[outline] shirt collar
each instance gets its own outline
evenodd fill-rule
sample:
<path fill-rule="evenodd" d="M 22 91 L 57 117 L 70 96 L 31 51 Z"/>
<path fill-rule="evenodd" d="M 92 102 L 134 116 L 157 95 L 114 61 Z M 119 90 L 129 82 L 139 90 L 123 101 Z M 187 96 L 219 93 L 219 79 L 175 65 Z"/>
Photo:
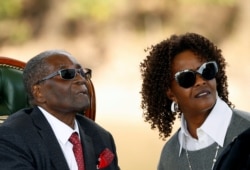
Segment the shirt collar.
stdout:
<path fill-rule="evenodd" d="M 221 99 L 218 96 L 216 102 L 216 103 L 210 114 L 208 116 L 204 123 L 203 123 L 199 129 L 201 129 L 208 135 L 217 143 L 222 147 L 224 142 L 228 126 L 229 126 L 232 115 L 232 111 L 230 107 Z M 179 139 L 180 147 L 179 154 L 180 156 L 183 147 L 185 136 L 189 135 L 186 124 L 186 119 L 185 121 L 184 117 L 182 113 L 181 120 L 181 129 L 179 132 Z"/>
<path fill-rule="evenodd" d="M 41 111 L 48 121 L 58 141 L 62 143 L 63 144 L 67 144 L 65 143 L 69 141 L 68 140 L 73 132 L 77 132 L 79 135 L 79 130 L 78 125 L 76 119 L 74 125 L 74 129 L 71 128 L 67 125 L 55 117 L 44 109 L 38 106 L 38 107 Z"/>

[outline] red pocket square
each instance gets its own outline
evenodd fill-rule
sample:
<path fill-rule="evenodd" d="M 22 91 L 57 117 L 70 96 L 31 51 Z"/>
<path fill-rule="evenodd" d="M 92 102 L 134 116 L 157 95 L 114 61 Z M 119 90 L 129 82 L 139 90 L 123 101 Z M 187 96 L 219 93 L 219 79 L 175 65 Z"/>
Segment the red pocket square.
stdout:
<path fill-rule="evenodd" d="M 97 169 L 101 169 L 106 167 L 112 162 L 114 158 L 114 154 L 107 148 L 103 150 L 99 156 L 98 161 Z"/>

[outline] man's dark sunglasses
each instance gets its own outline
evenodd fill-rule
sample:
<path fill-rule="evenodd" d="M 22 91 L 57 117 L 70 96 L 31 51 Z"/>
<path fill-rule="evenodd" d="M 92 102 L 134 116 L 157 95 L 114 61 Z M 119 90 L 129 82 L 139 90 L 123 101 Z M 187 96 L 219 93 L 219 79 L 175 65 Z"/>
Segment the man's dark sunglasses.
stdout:
<path fill-rule="evenodd" d="M 58 75 L 60 75 L 61 78 L 66 80 L 70 80 L 75 78 L 77 73 L 79 73 L 82 77 L 87 78 L 91 78 L 92 71 L 90 71 L 92 70 L 87 68 L 83 69 L 81 68 L 79 69 L 63 69 L 55 72 L 45 77 L 39 81 L 37 82 L 39 83 L 46 80 L 50 79 Z"/>
<path fill-rule="evenodd" d="M 205 80 L 212 80 L 216 75 L 218 71 L 218 67 L 216 62 L 214 61 L 209 61 L 211 62 L 207 62 L 201 65 L 199 69 L 197 71 L 191 70 L 189 69 L 178 72 L 175 75 L 175 79 L 180 86 L 184 88 L 188 88 L 192 87 L 195 84 L 196 80 L 196 74 L 200 74 Z"/>

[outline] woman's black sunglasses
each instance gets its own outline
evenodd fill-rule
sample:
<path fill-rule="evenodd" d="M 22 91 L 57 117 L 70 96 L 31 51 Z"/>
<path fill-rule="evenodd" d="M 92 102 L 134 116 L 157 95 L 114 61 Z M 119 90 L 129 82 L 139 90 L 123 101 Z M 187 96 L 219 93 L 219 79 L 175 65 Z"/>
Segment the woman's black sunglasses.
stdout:
<path fill-rule="evenodd" d="M 37 82 L 39 83 L 46 80 L 50 79 L 58 75 L 60 75 L 61 78 L 66 80 L 70 80 L 75 78 L 77 73 L 79 73 L 82 77 L 87 78 L 91 78 L 92 73 L 91 69 L 85 68 L 86 69 L 79 68 L 81 69 L 63 69 L 55 72 L 45 77 L 39 81 Z"/>
<path fill-rule="evenodd" d="M 216 75 L 218 71 L 218 67 L 216 62 L 214 61 L 209 61 L 211 62 L 207 62 L 201 65 L 199 69 L 197 71 L 191 70 L 189 69 L 178 72 L 175 75 L 175 79 L 180 86 L 184 88 L 189 88 L 193 86 L 195 84 L 196 80 L 196 74 L 200 74 L 204 79 L 208 80 L 212 80 Z"/>

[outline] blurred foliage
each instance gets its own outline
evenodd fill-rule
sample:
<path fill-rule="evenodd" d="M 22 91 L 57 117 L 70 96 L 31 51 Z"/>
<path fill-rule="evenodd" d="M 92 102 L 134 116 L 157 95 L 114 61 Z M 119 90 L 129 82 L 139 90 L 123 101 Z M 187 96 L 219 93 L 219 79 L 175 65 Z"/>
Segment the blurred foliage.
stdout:
<path fill-rule="evenodd" d="M 180 2 L 186 3 L 190 3 L 195 4 L 193 3 L 198 4 L 206 4 L 221 5 L 231 5 L 235 4 L 236 0 L 180 0 Z"/>
<path fill-rule="evenodd" d="M 49 0 L 42 0 L 44 1 L 38 0 L 4 0 L 0 1 L 0 33 L 1 31 L 0 40 L 0 45 L 9 44 L 21 44 L 31 39 L 32 38 L 36 37 L 36 34 L 39 33 L 39 27 L 42 26 L 38 23 L 42 23 L 42 19 L 45 17 L 40 14 L 42 13 L 46 14 L 47 9 L 46 5 Z"/>
<path fill-rule="evenodd" d="M 114 0 L 75 0 L 74 3 L 71 1 L 67 1 L 67 3 L 65 5 L 65 11 L 72 11 L 68 13 L 67 14 L 70 19 L 71 19 L 83 17 L 84 18 L 90 18 L 97 21 L 102 22 L 104 22 L 108 20 L 111 16 L 113 10 L 114 10 L 113 6 L 115 2 Z"/>
<path fill-rule="evenodd" d="M 114 12 L 114 6 L 116 2 L 117 1 L 111 0 L 80 0 L 70 1 L 70 0 L 65 2 L 62 8 L 62 11 L 71 11 L 66 13 L 65 12 L 64 19 L 62 33 L 64 36 L 71 37 L 75 37 L 79 34 L 80 34 L 84 32 L 90 33 L 88 32 L 97 32 L 97 29 L 100 29 L 101 25 L 105 25 L 111 18 Z"/>
<path fill-rule="evenodd" d="M 153 27 L 161 29 L 164 33 L 164 29 L 173 29 L 177 32 L 189 30 L 206 32 L 207 35 L 212 36 L 218 41 L 232 30 L 238 13 L 237 0 L 175 0 L 177 1 L 165 0 L 158 1 L 152 0 L 148 0 L 146 4 L 144 0 L 72 0 L 65 0 L 61 1 L 55 0 L 2 0 L 0 3 L 0 45 L 11 44 L 21 44 L 31 39 L 38 38 L 45 34 L 52 29 L 57 30 L 60 36 L 68 38 L 72 38 L 76 37 L 80 34 L 91 34 L 96 37 L 104 30 L 108 30 L 111 32 L 117 27 L 125 25 L 125 29 L 139 33 L 143 33 L 147 31 L 152 31 Z"/>
<path fill-rule="evenodd" d="M 20 0 L 3 0 L 1 1 L 0 2 L 0 20 L 7 19 L 11 19 L 18 18 L 20 16 L 22 5 Z"/>
<path fill-rule="evenodd" d="M 29 38 L 29 34 L 27 30 L 30 29 L 23 23 L 18 21 L 22 11 L 22 2 L 19 0 L 9 0 L 7 1 L 3 0 L 5 1 L 0 1 L 0 22 L 1 20 L 0 27 L 1 34 L 0 37 L 0 44 L 4 43 L 5 42 L 11 42 L 9 41 L 16 42 L 21 42 L 25 41 Z"/>

